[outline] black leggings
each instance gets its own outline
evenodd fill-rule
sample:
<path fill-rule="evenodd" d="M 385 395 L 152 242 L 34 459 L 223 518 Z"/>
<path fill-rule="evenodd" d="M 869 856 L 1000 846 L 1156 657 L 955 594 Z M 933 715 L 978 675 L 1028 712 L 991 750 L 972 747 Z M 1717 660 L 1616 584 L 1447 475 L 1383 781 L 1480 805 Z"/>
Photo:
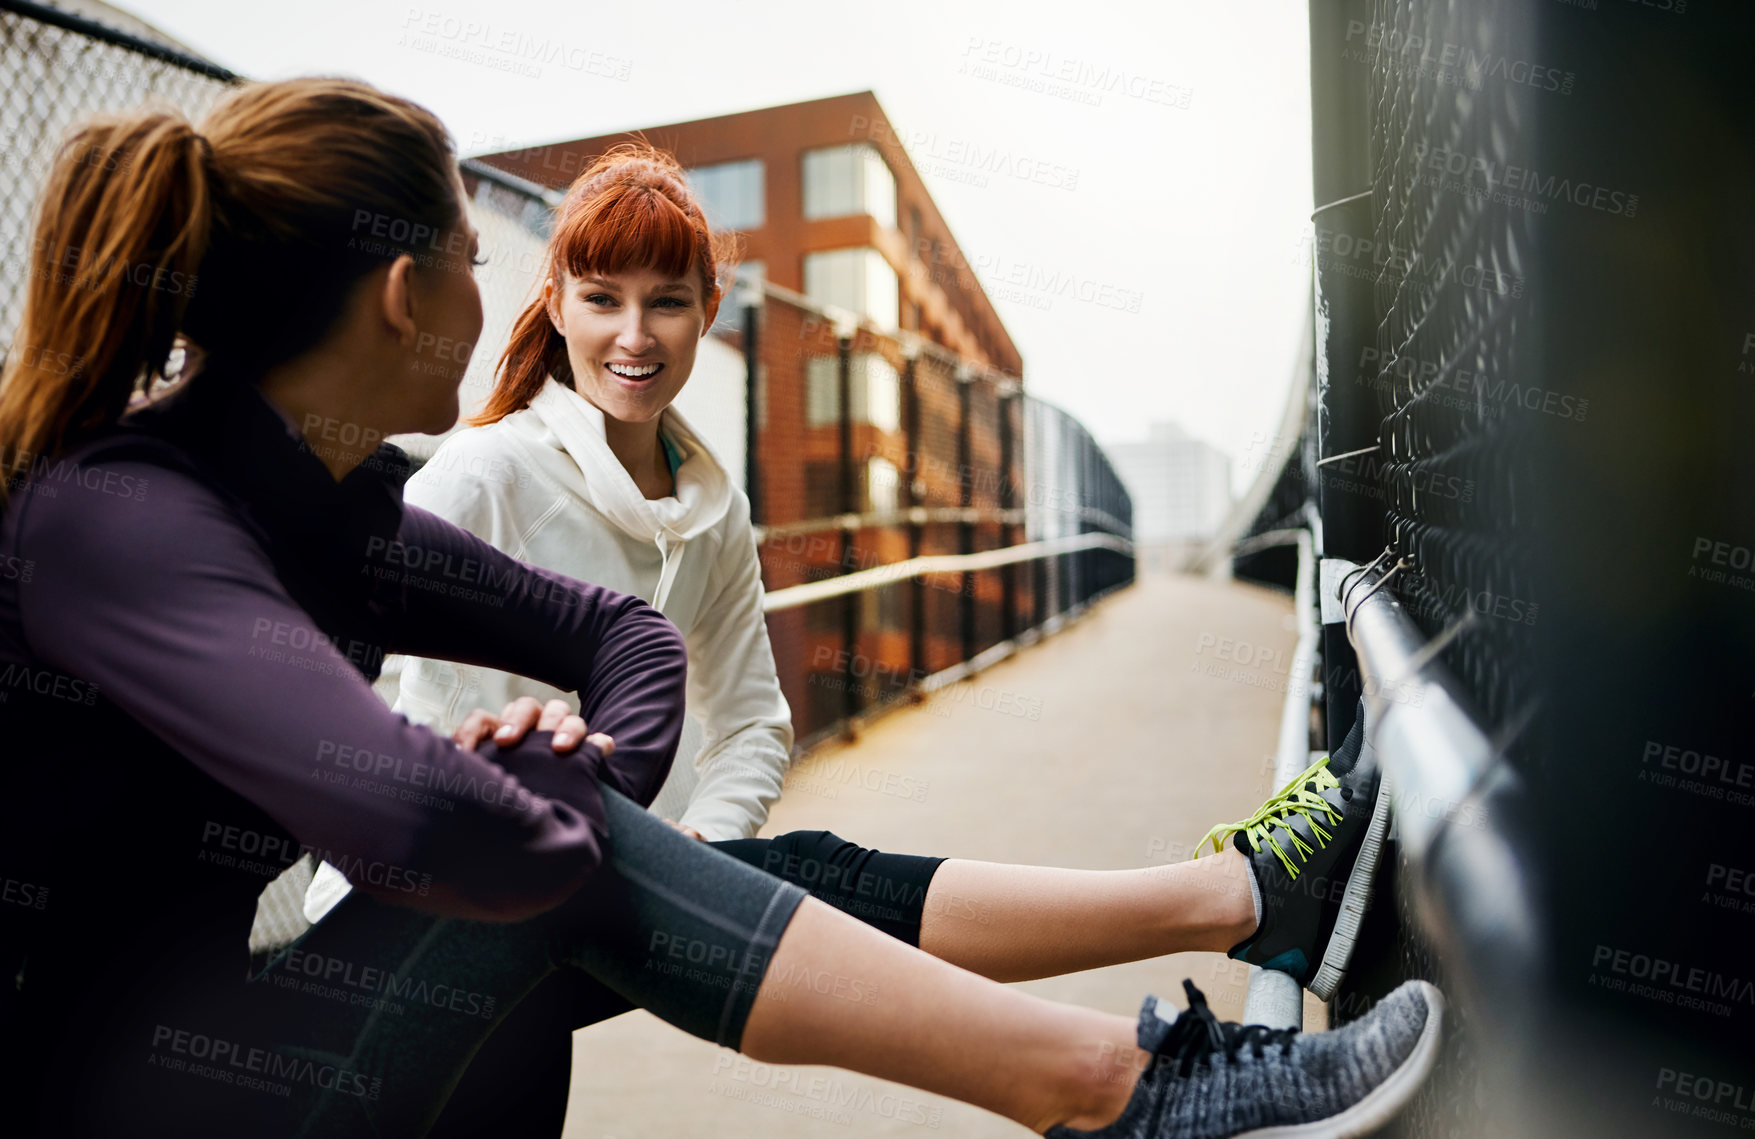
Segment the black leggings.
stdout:
<path fill-rule="evenodd" d="M 628 1011 L 636 1006 L 585 972 L 561 969 L 550 976 L 497 1027 L 476 1056 L 431 1133 L 432 1139 L 462 1139 L 490 1133 L 501 1139 L 556 1139 L 562 1132 L 572 1074 L 571 1032 Z M 926 890 L 943 858 L 884 853 L 860 847 L 827 831 L 796 831 L 771 838 L 734 839 L 707 844 L 743 862 L 779 877 L 876 928 L 918 947 Z"/>

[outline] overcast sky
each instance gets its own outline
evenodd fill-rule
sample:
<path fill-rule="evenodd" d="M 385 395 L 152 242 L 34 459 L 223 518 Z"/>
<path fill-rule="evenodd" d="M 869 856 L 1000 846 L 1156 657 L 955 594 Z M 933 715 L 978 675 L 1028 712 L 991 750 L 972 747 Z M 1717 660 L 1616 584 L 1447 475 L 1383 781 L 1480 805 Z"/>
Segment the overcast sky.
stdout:
<path fill-rule="evenodd" d="M 1167 418 L 1239 457 L 1278 420 L 1306 310 L 1309 273 L 1303 235 L 1311 206 L 1306 10 L 1298 0 L 1157 0 L 1129 3 L 1052 0 L 791 3 L 784 0 L 595 4 L 572 0 L 302 0 L 297 4 L 233 0 L 117 0 L 118 4 L 229 68 L 260 79 L 314 73 L 353 74 L 429 105 L 447 122 L 465 154 L 662 124 L 865 89 L 874 90 L 1024 356 L 1028 388 L 1080 416 L 1103 441 L 1143 438 L 1148 422 Z M 505 44 L 535 45 L 550 58 L 531 75 L 505 71 Z"/>

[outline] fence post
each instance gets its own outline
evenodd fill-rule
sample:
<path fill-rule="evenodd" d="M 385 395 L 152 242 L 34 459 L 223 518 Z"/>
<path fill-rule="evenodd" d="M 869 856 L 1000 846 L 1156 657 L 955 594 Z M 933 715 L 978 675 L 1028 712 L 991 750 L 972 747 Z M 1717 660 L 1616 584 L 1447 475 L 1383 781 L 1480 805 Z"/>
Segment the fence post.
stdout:
<path fill-rule="evenodd" d="M 1073 553 L 1061 553 L 1056 558 L 1059 577 L 1056 586 L 1058 615 L 1066 613 L 1074 603 L 1074 584 L 1073 579 L 1077 555 Z M 1079 453 L 1082 441 L 1070 428 L 1068 421 L 1063 418 L 1060 422 L 1060 429 L 1068 451 L 1072 452 L 1064 464 L 1073 476 L 1076 488 L 1078 475 L 1082 468 Z M 1079 525 L 1074 504 L 1072 520 L 1075 527 Z M 1075 489 L 1074 503 L 1081 497 L 1081 493 Z M 1062 530 L 1066 530 L 1064 516 Z"/>
<path fill-rule="evenodd" d="M 959 506 L 966 510 L 973 507 L 973 488 L 971 434 L 972 376 L 965 365 L 960 365 L 957 373 L 959 410 L 957 448 L 959 488 Z M 966 662 L 975 655 L 974 574 L 966 569 L 960 573 L 958 599 L 959 624 L 961 635 L 961 660 Z M 974 525 L 965 518 L 959 522 L 959 554 L 968 555 L 974 553 Z"/>
<path fill-rule="evenodd" d="M 745 492 L 749 502 L 751 523 L 759 523 L 761 519 L 760 469 L 758 458 L 759 427 L 757 410 L 759 395 L 759 306 L 750 303 L 743 309 L 743 344 L 746 372 Z"/>
<path fill-rule="evenodd" d="M 998 399 L 1000 462 L 1000 476 L 998 482 L 999 505 L 1001 510 L 1008 512 L 1015 508 L 1014 451 L 1013 415 L 1019 393 L 1012 389 Z M 1010 641 L 1017 636 L 1017 578 L 1018 563 L 1012 563 L 1002 568 L 1002 594 L 1001 640 Z M 1012 523 L 1008 520 L 1001 524 L 1001 548 L 1017 544 L 1016 532 Z"/>
<path fill-rule="evenodd" d="M 1079 457 L 1083 461 L 1079 470 L 1079 534 L 1090 534 L 1094 525 L 1085 515 L 1085 511 L 1091 507 L 1092 490 L 1097 486 L 1097 479 L 1091 475 L 1097 470 L 1090 432 L 1079 432 Z M 1080 549 L 1079 554 L 1079 605 L 1089 604 L 1092 594 L 1092 549 Z"/>
<path fill-rule="evenodd" d="M 905 504 L 910 510 L 921 505 L 919 493 L 921 461 L 920 401 L 917 384 L 917 351 L 909 351 L 905 359 L 903 382 L 905 444 L 908 466 L 904 474 Z M 924 577 L 917 574 L 910 578 L 910 685 L 915 685 L 927 675 L 925 618 L 926 592 Z M 910 559 L 921 556 L 923 540 L 923 527 L 911 518 L 908 528 L 908 555 Z"/>
<path fill-rule="evenodd" d="M 1031 560 L 1033 601 L 1032 620 L 1034 625 L 1039 628 L 1043 625 L 1047 618 L 1048 572 L 1048 559 L 1044 557 L 1036 557 Z"/>
<path fill-rule="evenodd" d="M 1026 453 L 1025 460 L 1027 479 L 1026 503 L 1030 501 L 1029 487 L 1037 490 L 1037 505 L 1034 512 L 1027 505 L 1025 539 L 1044 539 L 1051 536 L 1045 533 L 1046 505 L 1051 496 L 1047 493 L 1051 481 L 1047 473 L 1045 413 L 1041 405 L 1032 403 L 1027 396 L 1021 396 L 1026 429 Z M 1031 624 L 1039 630 L 1047 620 L 1048 567 L 1046 557 L 1036 557 L 1030 563 L 1032 594 Z M 1037 531 L 1032 536 L 1027 522 L 1032 512 L 1035 516 Z"/>
<path fill-rule="evenodd" d="M 839 508 L 842 514 L 856 514 L 856 481 L 852 441 L 851 334 L 838 336 L 839 486 Z M 862 703 L 854 663 L 858 647 L 860 594 L 851 593 L 842 595 L 842 641 L 848 672 L 843 678 L 843 733 L 851 736 L 853 720 L 861 710 Z M 853 572 L 855 530 L 842 525 L 839 572 L 843 575 Z"/>

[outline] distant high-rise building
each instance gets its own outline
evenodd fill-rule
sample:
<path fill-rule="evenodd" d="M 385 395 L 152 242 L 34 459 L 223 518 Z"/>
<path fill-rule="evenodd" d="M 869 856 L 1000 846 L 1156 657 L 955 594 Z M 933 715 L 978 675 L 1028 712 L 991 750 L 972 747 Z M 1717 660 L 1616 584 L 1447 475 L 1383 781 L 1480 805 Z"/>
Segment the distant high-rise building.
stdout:
<path fill-rule="evenodd" d="M 1174 422 L 1153 422 L 1145 442 L 1106 443 L 1103 447 L 1132 497 L 1135 546 L 1146 548 L 1180 546 L 1205 541 L 1215 533 L 1231 507 L 1230 457 L 1204 441 L 1191 437 Z M 1148 564 L 1159 559 L 1147 557 Z"/>

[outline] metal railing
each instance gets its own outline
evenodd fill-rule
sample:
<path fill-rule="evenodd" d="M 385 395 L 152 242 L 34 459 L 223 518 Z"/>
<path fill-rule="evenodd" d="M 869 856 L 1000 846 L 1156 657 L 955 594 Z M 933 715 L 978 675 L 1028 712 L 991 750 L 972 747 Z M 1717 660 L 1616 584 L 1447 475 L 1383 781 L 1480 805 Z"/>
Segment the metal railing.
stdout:
<path fill-rule="evenodd" d="M 766 283 L 744 289 L 743 319 L 722 324 L 728 341 L 744 350 L 748 405 L 760 408 L 749 435 L 750 494 L 767 586 L 770 635 L 803 744 L 849 731 L 858 723 L 1007 654 L 1132 578 L 1131 505 L 1119 479 L 1087 431 L 1066 413 L 1026 394 L 1017 379 L 961 358 L 910 333 L 887 329 Z"/>

